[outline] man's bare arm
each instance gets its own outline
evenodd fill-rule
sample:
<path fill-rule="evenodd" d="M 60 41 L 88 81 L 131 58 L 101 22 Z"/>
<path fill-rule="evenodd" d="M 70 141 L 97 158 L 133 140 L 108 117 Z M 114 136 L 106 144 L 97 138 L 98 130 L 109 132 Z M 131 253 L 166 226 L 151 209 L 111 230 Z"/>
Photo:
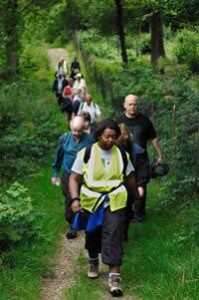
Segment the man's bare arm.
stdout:
<path fill-rule="evenodd" d="M 157 161 L 157 163 L 161 163 L 163 159 L 162 157 L 162 153 L 160 144 L 157 138 L 153 139 L 152 138 L 151 142 L 158 156 Z"/>

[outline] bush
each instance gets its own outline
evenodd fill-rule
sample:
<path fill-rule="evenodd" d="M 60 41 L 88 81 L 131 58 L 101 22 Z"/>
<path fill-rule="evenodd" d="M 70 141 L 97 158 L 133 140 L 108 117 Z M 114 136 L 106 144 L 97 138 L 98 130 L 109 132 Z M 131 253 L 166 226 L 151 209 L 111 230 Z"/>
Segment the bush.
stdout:
<path fill-rule="evenodd" d="M 16 182 L 11 185 L 9 189 L 6 190 L 4 194 L 0 194 L 1 201 L 0 206 L 0 247 L 1 249 L 8 246 L 13 242 L 17 242 L 23 239 L 29 239 L 33 237 L 36 233 L 34 229 L 33 221 L 36 217 L 36 214 L 33 208 L 32 203 L 32 199 L 28 195 L 28 190 L 22 185 Z"/>
<path fill-rule="evenodd" d="M 32 47 L 32 45 L 30 46 L 26 46 L 20 56 L 20 70 L 25 78 L 26 77 L 28 76 L 42 79 L 46 79 L 48 76 L 48 72 L 50 68 L 50 63 L 49 59 L 46 54 L 47 50 L 44 46 L 36 47 Z"/>
<path fill-rule="evenodd" d="M 191 31 L 186 29 L 182 29 L 177 35 L 176 40 L 176 44 L 174 48 L 174 53 L 176 56 L 179 63 L 182 63 L 187 64 L 190 69 L 193 73 L 199 73 L 199 37 L 197 32 Z"/>
<path fill-rule="evenodd" d="M 29 82 L 21 81 L 3 87 L 0 91 L 0 130 L 1 136 L 0 141 L 1 145 L 0 150 L 0 174 L 2 178 L 9 179 L 32 172 L 34 167 L 38 166 L 41 161 L 45 159 L 48 154 L 54 146 L 60 133 L 58 121 L 55 117 L 55 104 L 52 95 L 48 92 L 49 86 L 45 83 Z"/>
<path fill-rule="evenodd" d="M 97 87 L 103 92 L 106 109 L 106 116 L 114 118 L 123 111 L 123 105 L 124 97 L 129 94 L 137 94 L 140 98 L 139 106 L 141 111 L 153 119 L 163 150 L 165 160 L 171 165 L 172 180 L 168 181 L 169 190 L 172 191 L 172 195 L 166 194 L 166 201 L 167 205 L 179 205 L 179 200 L 184 205 L 191 194 L 194 201 L 198 192 L 199 181 L 198 174 L 198 137 L 198 119 L 197 115 L 199 103 L 197 84 L 197 76 L 193 82 L 193 77 L 190 71 L 181 67 L 177 69 L 177 72 L 169 74 L 170 73 L 161 74 L 154 70 L 140 59 L 135 59 L 128 64 L 128 68 L 124 70 L 113 59 L 108 61 L 95 59 L 94 55 L 89 57 L 89 68 L 93 67 L 94 76 Z M 175 120 L 172 118 L 174 104 L 176 108 L 176 113 Z M 148 35 L 142 35 L 143 40 L 147 39 Z M 185 53 L 191 52 L 191 48 L 187 48 Z M 185 61 L 186 62 L 186 56 L 182 56 Z"/>
<path fill-rule="evenodd" d="M 141 54 L 150 54 L 151 52 L 151 38 L 149 34 L 145 34 L 145 35 L 142 34 L 140 39 L 139 44 Z"/>
<path fill-rule="evenodd" d="M 80 48 L 86 50 L 87 53 L 96 57 L 106 59 L 110 59 L 115 60 L 120 54 L 118 50 L 119 48 L 119 41 L 117 36 L 114 36 L 110 38 L 105 38 L 101 36 L 100 35 L 96 30 L 92 29 L 91 29 L 87 31 L 82 31 L 78 33 L 78 41 L 80 45 Z"/>

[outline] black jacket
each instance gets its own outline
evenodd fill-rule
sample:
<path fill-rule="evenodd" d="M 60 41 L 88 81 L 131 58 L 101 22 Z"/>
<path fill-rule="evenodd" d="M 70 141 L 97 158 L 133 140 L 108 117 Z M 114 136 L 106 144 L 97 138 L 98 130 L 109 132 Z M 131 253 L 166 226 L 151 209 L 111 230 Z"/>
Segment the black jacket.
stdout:
<path fill-rule="evenodd" d="M 56 93 L 57 95 L 58 93 L 58 76 L 54 81 L 53 83 L 52 92 Z M 62 82 L 62 93 L 64 89 L 68 84 L 68 82 L 66 78 L 64 77 L 63 81 Z"/>

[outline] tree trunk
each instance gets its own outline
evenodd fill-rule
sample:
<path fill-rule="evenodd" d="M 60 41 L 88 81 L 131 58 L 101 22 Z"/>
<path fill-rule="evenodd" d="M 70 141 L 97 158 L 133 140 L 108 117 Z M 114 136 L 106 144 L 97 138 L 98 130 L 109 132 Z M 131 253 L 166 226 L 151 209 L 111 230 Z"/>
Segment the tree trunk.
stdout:
<path fill-rule="evenodd" d="M 123 17 L 122 0 L 115 0 L 116 7 L 117 13 L 117 27 L 120 44 L 121 50 L 121 54 L 122 60 L 124 67 L 126 67 L 128 63 L 127 51 L 126 50 L 125 37 L 124 26 Z"/>
<path fill-rule="evenodd" d="M 153 65 L 156 65 L 158 62 L 159 57 L 164 57 L 165 55 L 164 47 L 163 34 L 163 30 L 162 17 L 161 12 L 157 12 L 152 16 L 151 23 L 151 61 Z"/>
<path fill-rule="evenodd" d="M 19 47 L 18 38 L 17 26 L 18 18 L 17 9 L 18 7 L 17 0 L 8 0 L 7 2 L 7 6 L 5 22 L 5 29 L 7 37 L 6 42 L 6 58 L 7 68 L 6 72 L 8 73 L 9 77 L 15 77 L 18 73 L 18 45 Z"/>

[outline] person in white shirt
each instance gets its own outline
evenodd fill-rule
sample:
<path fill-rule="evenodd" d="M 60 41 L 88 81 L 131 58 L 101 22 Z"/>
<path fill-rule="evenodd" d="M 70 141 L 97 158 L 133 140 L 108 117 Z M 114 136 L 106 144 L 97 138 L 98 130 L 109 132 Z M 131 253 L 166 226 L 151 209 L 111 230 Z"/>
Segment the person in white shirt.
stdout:
<path fill-rule="evenodd" d="M 62 57 L 58 63 L 57 68 L 56 70 L 58 74 L 59 70 L 60 71 L 64 72 L 66 74 L 68 70 L 67 68 L 67 64 L 65 59 L 63 58 Z"/>
<path fill-rule="evenodd" d="M 85 101 L 81 103 L 77 114 L 78 115 L 83 112 L 88 112 L 90 114 L 91 118 L 91 133 L 93 133 L 96 127 L 96 122 L 100 120 L 101 118 L 101 111 L 99 107 L 96 103 L 94 103 L 92 98 L 91 95 L 86 95 L 85 100 Z"/>
<path fill-rule="evenodd" d="M 108 282 L 109 290 L 113 297 L 119 297 L 123 295 L 121 280 L 120 269 L 122 265 L 123 249 L 126 209 L 128 195 L 134 199 L 139 199 L 134 173 L 134 168 L 126 152 L 118 148 L 115 144 L 116 139 L 120 136 L 120 129 L 115 121 L 107 119 L 99 122 L 93 138 L 98 142 L 82 150 L 78 153 L 71 170 L 72 171 L 69 180 L 69 189 L 71 197 L 71 210 L 76 213 L 85 220 L 86 225 L 85 232 L 85 246 L 88 256 L 88 277 L 92 279 L 96 278 L 100 275 L 99 270 L 99 254 L 101 253 L 102 262 L 107 265 L 109 269 Z M 90 148 L 90 155 L 86 158 Z"/>
<path fill-rule="evenodd" d="M 78 89 L 81 88 L 86 95 L 87 91 L 87 88 L 85 80 L 83 79 L 81 73 L 78 73 L 75 77 L 76 80 L 75 81 L 73 87 L 73 94 L 76 94 Z"/>

